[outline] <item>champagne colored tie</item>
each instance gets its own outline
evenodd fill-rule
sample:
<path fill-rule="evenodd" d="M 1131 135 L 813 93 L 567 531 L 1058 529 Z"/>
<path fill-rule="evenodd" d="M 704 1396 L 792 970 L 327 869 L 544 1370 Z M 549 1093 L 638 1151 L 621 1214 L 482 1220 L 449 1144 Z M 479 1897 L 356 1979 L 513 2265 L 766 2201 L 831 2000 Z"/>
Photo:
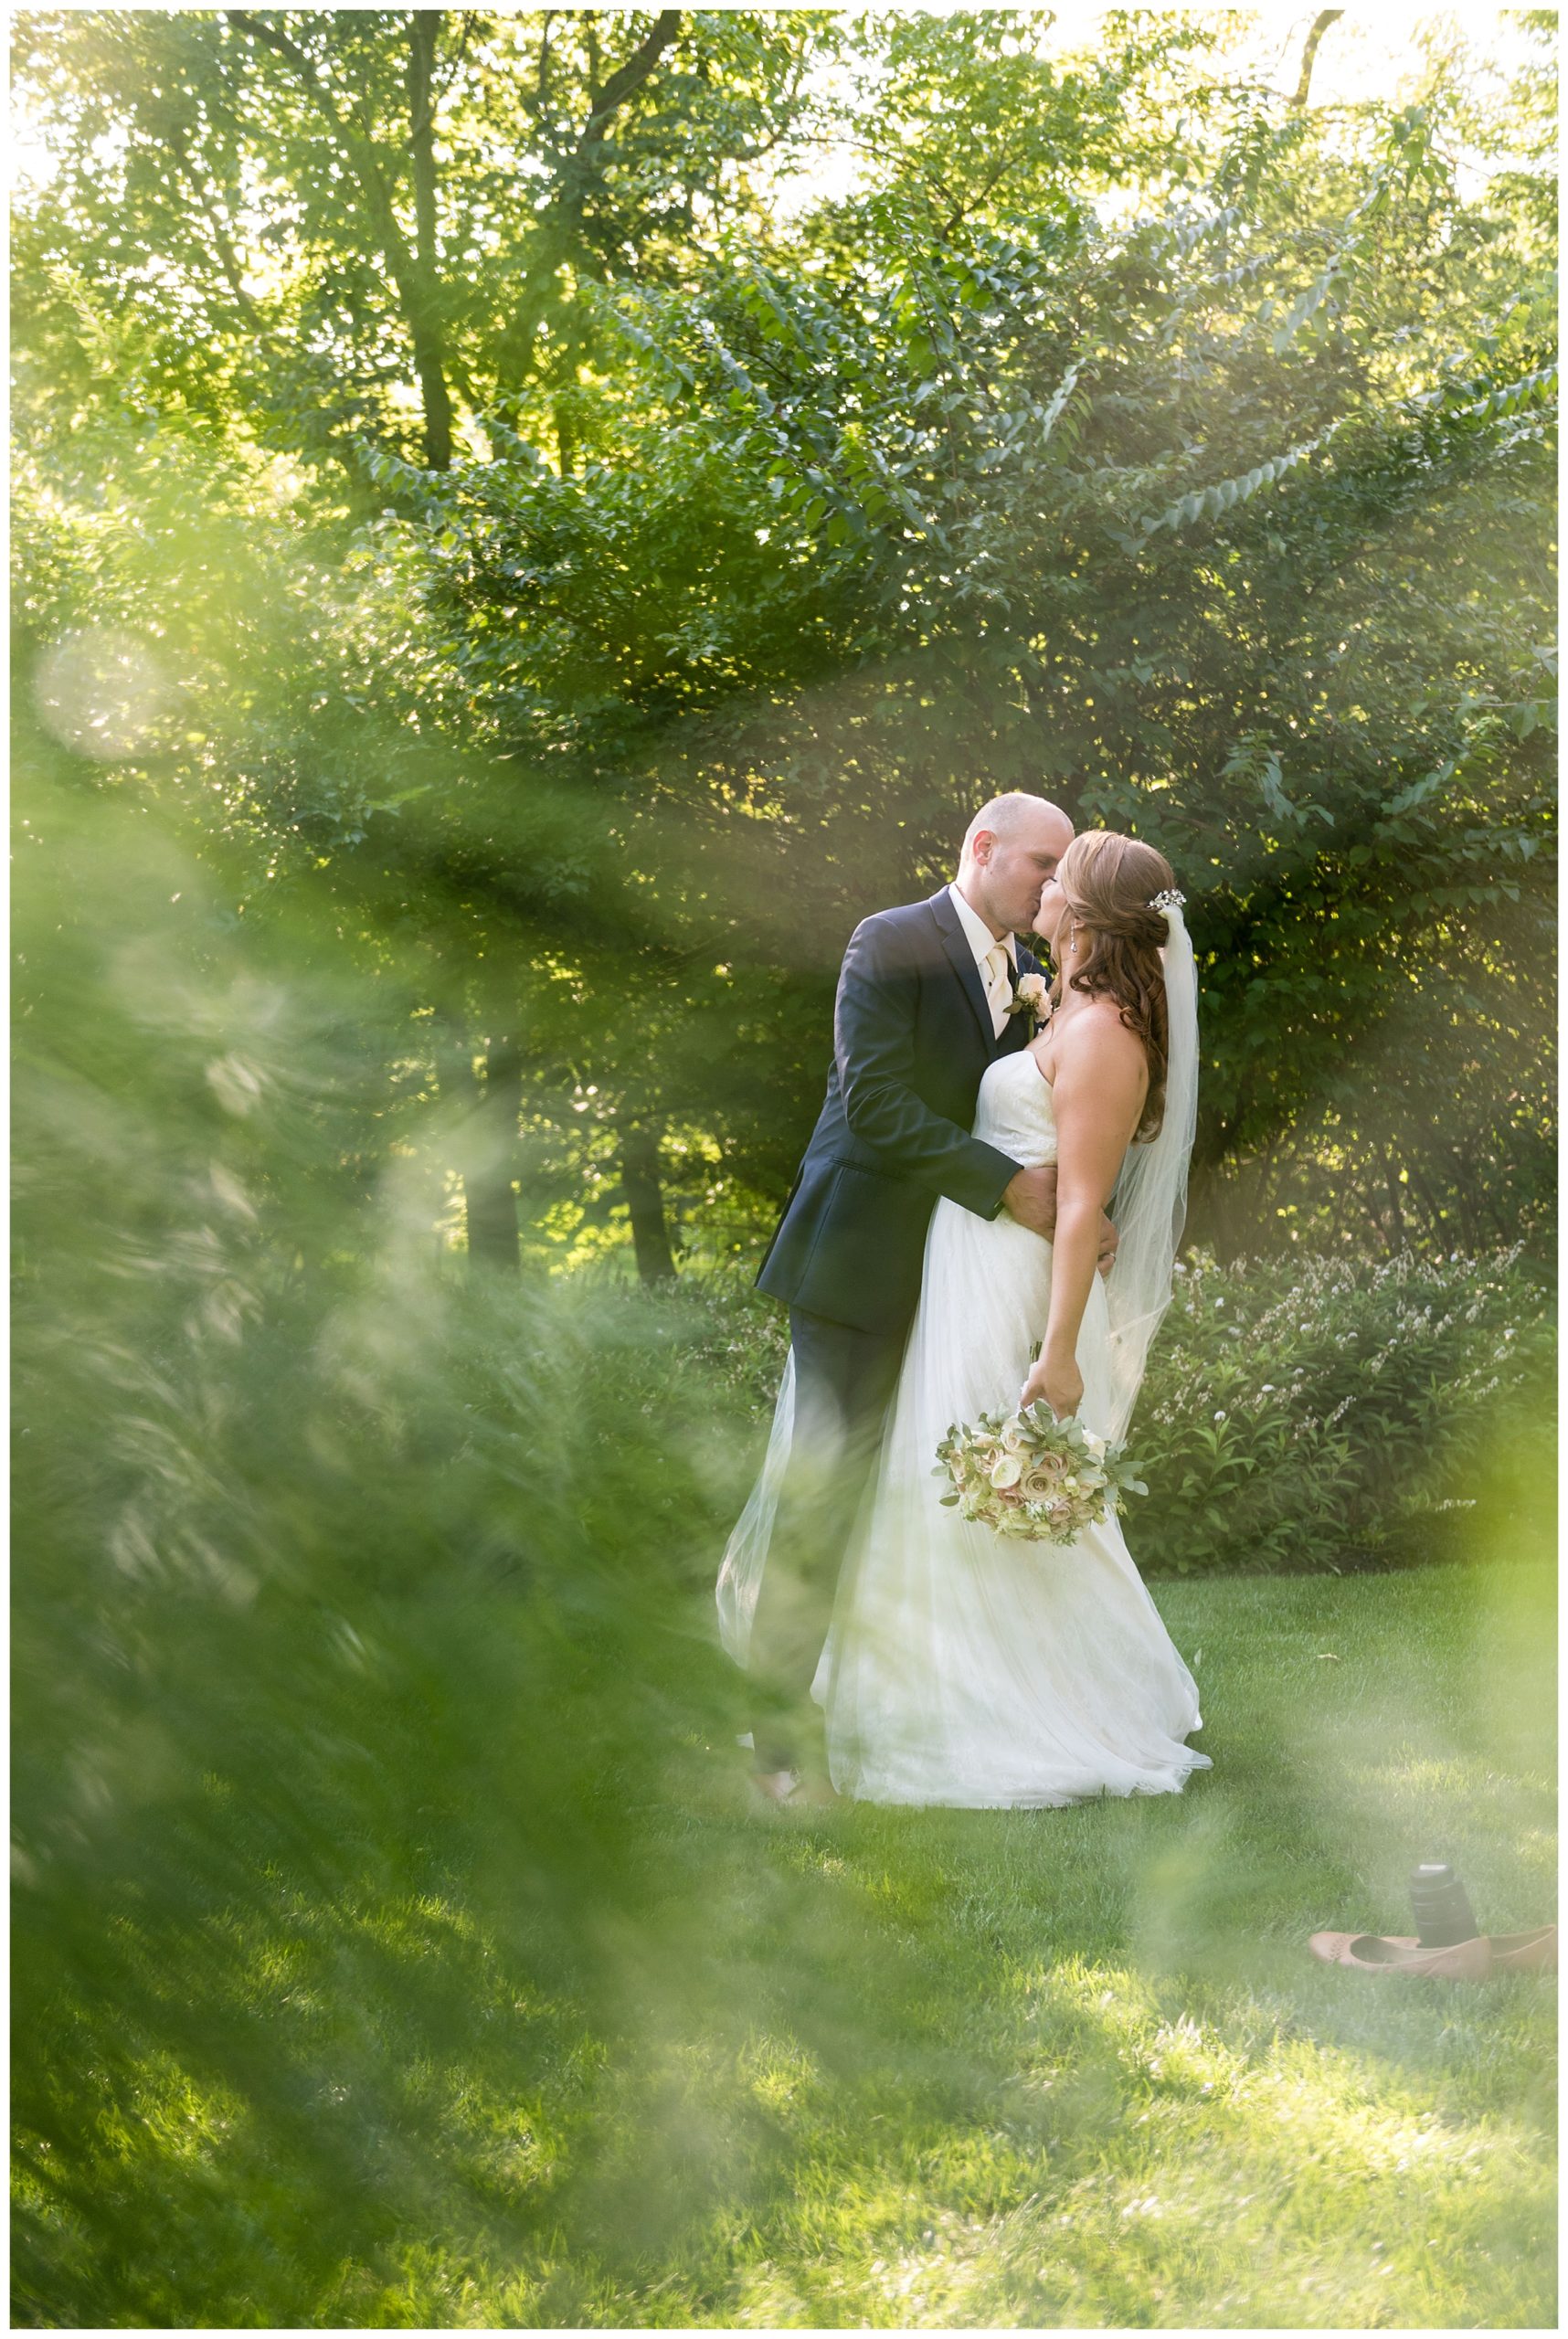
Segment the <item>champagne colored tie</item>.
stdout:
<path fill-rule="evenodd" d="M 1009 960 L 1004 947 L 998 942 L 986 953 L 985 965 L 989 1000 L 993 1011 L 993 1023 L 999 1016 L 1004 1025 L 1012 994 L 1012 987 L 1008 979 Z"/>

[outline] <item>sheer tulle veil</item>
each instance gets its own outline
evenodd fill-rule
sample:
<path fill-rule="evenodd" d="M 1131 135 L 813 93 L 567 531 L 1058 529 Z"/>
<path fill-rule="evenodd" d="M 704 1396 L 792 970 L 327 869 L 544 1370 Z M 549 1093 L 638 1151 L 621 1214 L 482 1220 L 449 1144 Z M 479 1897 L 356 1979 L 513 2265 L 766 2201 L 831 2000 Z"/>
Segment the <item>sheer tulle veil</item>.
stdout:
<path fill-rule="evenodd" d="M 721 1643 L 726 1654 L 743 1669 L 747 1664 L 752 1620 L 759 1594 L 781 1487 L 792 1439 L 795 1373 L 792 1349 L 788 1352 L 767 1452 L 762 1467 L 726 1547 L 716 1586 Z"/>
<path fill-rule="evenodd" d="M 1107 1286 L 1113 1410 L 1106 1434 L 1117 1440 L 1125 1438 L 1144 1372 L 1149 1349 L 1171 1296 L 1175 1256 L 1185 1220 L 1189 1161 L 1195 1130 L 1197 1095 L 1197 1024 L 1195 958 L 1179 903 L 1163 900 L 1168 939 L 1161 951 L 1165 978 L 1170 1048 L 1162 1127 L 1151 1142 L 1130 1146 L 1108 1206 L 1119 1240 Z"/>

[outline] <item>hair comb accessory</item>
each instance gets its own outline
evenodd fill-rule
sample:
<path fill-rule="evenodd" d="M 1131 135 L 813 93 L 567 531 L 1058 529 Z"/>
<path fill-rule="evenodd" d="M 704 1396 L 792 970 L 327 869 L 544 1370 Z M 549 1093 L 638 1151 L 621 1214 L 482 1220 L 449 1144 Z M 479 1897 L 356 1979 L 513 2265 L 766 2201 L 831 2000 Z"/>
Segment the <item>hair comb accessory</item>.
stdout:
<path fill-rule="evenodd" d="M 1177 889 L 1169 889 L 1160 892 L 1150 900 L 1146 906 L 1157 912 L 1166 912 L 1184 907 L 1185 895 Z"/>

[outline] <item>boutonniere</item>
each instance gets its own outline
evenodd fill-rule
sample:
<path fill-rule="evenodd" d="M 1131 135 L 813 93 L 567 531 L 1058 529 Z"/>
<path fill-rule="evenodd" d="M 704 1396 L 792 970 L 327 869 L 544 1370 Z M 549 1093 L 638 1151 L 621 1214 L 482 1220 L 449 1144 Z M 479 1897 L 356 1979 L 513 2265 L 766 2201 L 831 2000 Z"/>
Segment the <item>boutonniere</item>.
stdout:
<path fill-rule="evenodd" d="M 1009 1009 L 1009 1016 L 1027 1011 L 1031 1019 L 1031 1038 L 1038 1032 L 1048 1019 L 1050 1011 L 1049 990 L 1045 977 L 1038 971 L 1023 974 L 1017 980 Z"/>

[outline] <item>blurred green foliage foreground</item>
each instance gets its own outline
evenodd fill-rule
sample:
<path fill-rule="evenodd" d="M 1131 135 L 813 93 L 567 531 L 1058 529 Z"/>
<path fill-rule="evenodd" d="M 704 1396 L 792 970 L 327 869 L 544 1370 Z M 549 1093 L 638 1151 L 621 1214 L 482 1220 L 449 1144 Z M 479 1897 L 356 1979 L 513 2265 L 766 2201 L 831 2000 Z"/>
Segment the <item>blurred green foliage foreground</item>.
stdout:
<path fill-rule="evenodd" d="M 363 1104 L 350 1007 L 283 929 L 242 937 L 209 880 L 132 805 L 39 787 L 24 810 L 39 863 L 19 902 L 16 2030 L 16 2319 L 36 2325 L 962 2323 L 1537 2325 L 1550 2321 L 1549 1983 L 1518 1976 L 1478 1986 L 1372 1983 L 1315 1967 L 1304 1938 L 1322 1923 L 1404 1931 L 1404 1871 L 1417 1857 L 1453 1857 L 1489 1931 L 1550 1913 L 1549 1580 L 1543 1528 L 1490 1500 L 1468 1514 L 1465 1567 L 1162 1585 L 1161 1603 L 1202 1688 L 1212 1772 L 1183 1796 L 1025 1815 L 845 1811 L 768 1826 L 740 1804 L 737 1682 L 713 1646 L 711 1572 L 755 1458 L 768 1354 L 694 1331 L 689 1297 L 443 1275 L 393 1172 L 365 1205 L 352 1148 Z M 1183 1339 L 1221 1371 L 1214 1307 L 1188 1302 Z"/>

